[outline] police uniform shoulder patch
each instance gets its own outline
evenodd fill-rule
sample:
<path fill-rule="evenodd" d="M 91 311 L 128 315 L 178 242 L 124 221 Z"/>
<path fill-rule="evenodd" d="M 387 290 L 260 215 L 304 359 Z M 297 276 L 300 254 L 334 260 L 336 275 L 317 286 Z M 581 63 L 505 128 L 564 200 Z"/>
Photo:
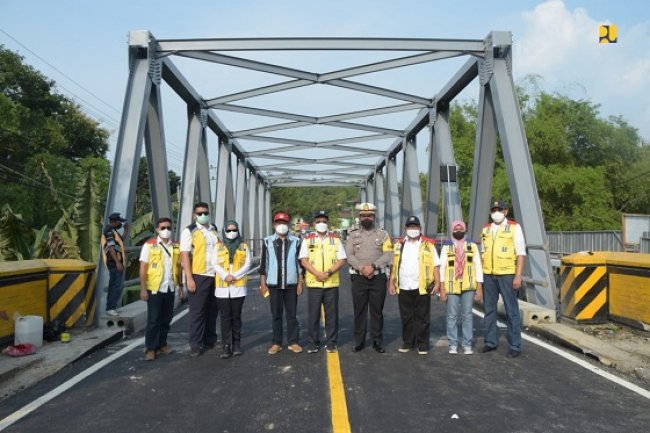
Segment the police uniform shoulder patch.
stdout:
<path fill-rule="evenodd" d="M 152 238 L 146 241 L 146 244 L 155 245 L 157 244 L 157 240 L 154 236 L 154 238 Z"/>
<path fill-rule="evenodd" d="M 511 225 L 514 225 L 519 224 L 513 219 L 507 219 L 507 223 Z"/>
<path fill-rule="evenodd" d="M 318 235 L 314 232 L 307 234 L 304 239 L 312 239 L 316 237 Z"/>

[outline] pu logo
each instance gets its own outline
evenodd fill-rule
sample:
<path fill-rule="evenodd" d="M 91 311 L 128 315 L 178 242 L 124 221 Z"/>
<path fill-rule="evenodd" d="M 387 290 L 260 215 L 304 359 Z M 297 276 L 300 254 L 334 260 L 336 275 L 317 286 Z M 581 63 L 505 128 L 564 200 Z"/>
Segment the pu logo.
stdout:
<path fill-rule="evenodd" d="M 599 44 L 617 43 L 617 26 L 612 24 L 608 25 L 599 25 Z"/>

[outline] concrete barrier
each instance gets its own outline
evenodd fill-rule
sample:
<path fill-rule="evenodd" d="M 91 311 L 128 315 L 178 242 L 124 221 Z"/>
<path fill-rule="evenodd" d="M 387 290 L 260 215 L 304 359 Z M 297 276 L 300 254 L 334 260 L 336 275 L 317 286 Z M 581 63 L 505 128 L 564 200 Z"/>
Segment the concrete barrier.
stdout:
<path fill-rule="evenodd" d="M 122 307 L 117 310 L 119 316 L 111 316 L 105 315 L 100 317 L 100 325 L 109 328 L 121 329 L 125 332 L 129 334 L 140 332 L 146 327 L 147 317 L 147 303 L 140 300 Z"/>
<path fill-rule="evenodd" d="M 543 324 L 556 323 L 556 314 L 555 310 L 547 309 L 525 301 L 519 300 L 519 308 L 522 325 L 526 327 L 539 324 Z M 503 303 L 500 298 L 497 305 L 497 313 L 505 318 L 505 308 Z"/>

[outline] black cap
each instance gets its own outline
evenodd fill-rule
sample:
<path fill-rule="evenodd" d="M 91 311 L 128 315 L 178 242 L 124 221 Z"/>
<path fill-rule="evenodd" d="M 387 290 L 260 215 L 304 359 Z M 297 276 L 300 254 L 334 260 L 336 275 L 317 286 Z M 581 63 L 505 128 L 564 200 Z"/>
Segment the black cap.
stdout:
<path fill-rule="evenodd" d="M 111 214 L 108 217 L 110 221 L 116 221 L 124 222 L 128 221 L 124 218 L 122 218 L 120 213 L 119 212 L 115 212 Z"/>
<path fill-rule="evenodd" d="M 491 203 L 490 210 L 497 208 L 500 209 L 506 209 L 508 208 L 507 205 L 503 199 L 498 199 L 500 200 L 496 200 Z"/>
<path fill-rule="evenodd" d="M 329 219 L 327 212 L 324 210 L 320 210 L 315 213 L 312 219 L 315 219 L 319 217 L 324 217 L 328 219 Z"/>
<path fill-rule="evenodd" d="M 414 225 L 421 226 L 419 218 L 416 216 L 411 216 L 406 219 L 405 226 L 412 225 Z"/>

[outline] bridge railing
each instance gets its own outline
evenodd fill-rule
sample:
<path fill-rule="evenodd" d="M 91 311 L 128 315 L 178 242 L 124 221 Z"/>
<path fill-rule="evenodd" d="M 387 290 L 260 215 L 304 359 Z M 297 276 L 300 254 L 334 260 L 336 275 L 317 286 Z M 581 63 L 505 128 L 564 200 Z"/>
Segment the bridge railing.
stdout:
<path fill-rule="evenodd" d="M 551 231 L 547 233 L 549 245 L 549 252 L 554 255 L 560 255 L 571 254 L 580 251 L 605 251 L 620 252 L 625 251 L 625 246 L 622 237 L 621 231 Z"/>

